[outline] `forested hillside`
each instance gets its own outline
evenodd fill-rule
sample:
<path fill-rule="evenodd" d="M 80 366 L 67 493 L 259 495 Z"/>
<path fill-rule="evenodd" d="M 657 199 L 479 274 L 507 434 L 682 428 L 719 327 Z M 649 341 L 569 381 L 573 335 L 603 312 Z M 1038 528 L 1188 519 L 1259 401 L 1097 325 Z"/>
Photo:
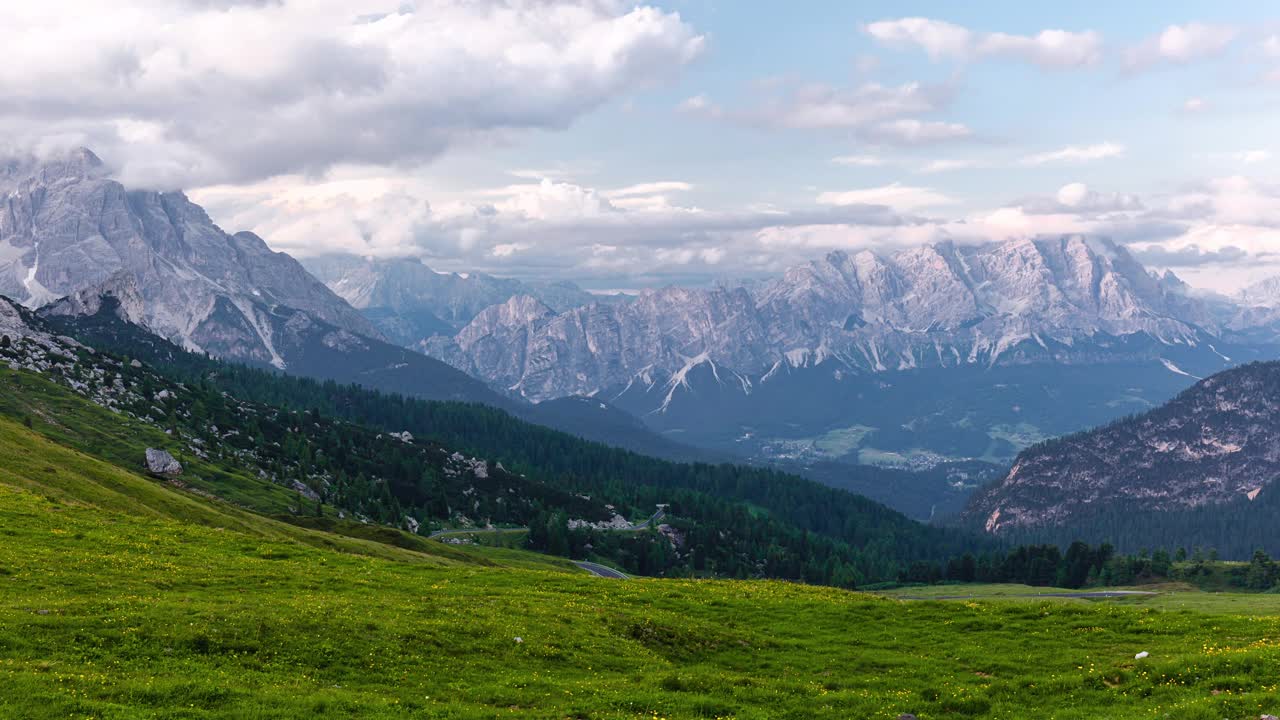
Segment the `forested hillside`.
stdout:
<path fill-rule="evenodd" d="M 1051 542 L 1064 545 L 1075 539 L 1114 543 L 1121 551 L 1136 552 L 1143 548 L 1210 547 L 1233 559 L 1247 559 L 1259 546 L 1274 554 L 1280 551 L 1280 537 L 1273 528 L 1280 497 L 1276 483 L 1280 476 L 1280 362 L 1250 363 L 1206 378 L 1157 409 L 1092 430 L 1040 443 L 1023 451 L 1005 477 L 974 495 L 962 518 L 962 524 L 1014 541 Z"/>
<path fill-rule="evenodd" d="M 265 448 L 254 460 L 256 469 L 311 498 L 296 510 L 312 514 L 321 503 L 405 527 L 458 522 L 551 526 L 555 532 L 584 537 L 595 552 L 617 551 L 613 559 L 631 569 L 663 574 L 697 573 L 735 577 L 776 577 L 846 585 L 893 578 L 914 560 L 941 560 L 974 548 L 979 543 L 964 533 L 925 527 L 864 498 L 771 470 L 724 465 L 670 463 L 611 448 L 517 420 L 502 411 L 479 405 L 425 401 L 223 363 L 185 352 L 134 327 L 107 323 L 92 331 L 63 320 L 59 329 L 103 350 L 114 345 L 131 356 L 113 360 L 113 374 L 138 395 L 133 406 L 121 406 L 178 435 L 209 441 L 210 433 L 218 433 L 229 457 Z M 581 523 L 603 522 L 613 512 L 632 518 L 649 516 L 657 504 L 669 504 L 669 534 L 639 533 L 629 542 L 611 542 Z M 156 407 L 158 392 L 146 383 L 163 383 L 169 392 Z"/>

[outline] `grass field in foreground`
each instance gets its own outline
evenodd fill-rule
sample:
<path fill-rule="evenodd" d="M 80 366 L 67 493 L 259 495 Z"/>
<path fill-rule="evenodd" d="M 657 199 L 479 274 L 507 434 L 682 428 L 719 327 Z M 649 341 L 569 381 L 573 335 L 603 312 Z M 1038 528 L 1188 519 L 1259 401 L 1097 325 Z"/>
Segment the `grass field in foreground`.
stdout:
<path fill-rule="evenodd" d="M 1143 605 L 1049 601 L 917 602 L 773 582 L 612 581 L 564 572 L 491 566 L 505 558 L 469 556 L 461 549 L 434 558 L 399 547 L 371 553 L 368 541 L 297 528 L 191 497 L 53 445 L 10 423 L 0 425 L 0 718 L 217 718 L 261 720 L 276 718 L 893 718 L 910 711 L 922 718 L 1249 718 L 1280 709 L 1275 686 L 1280 672 L 1280 618 L 1243 603 L 1231 611 L 1163 610 Z"/>

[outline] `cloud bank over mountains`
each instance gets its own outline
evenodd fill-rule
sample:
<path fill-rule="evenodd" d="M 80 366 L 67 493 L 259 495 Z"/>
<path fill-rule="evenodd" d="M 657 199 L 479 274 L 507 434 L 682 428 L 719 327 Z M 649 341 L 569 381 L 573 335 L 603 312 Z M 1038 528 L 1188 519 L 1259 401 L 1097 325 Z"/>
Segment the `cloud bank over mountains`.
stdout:
<path fill-rule="evenodd" d="M 853 17 L 847 3 L 805 11 L 841 19 L 836 50 L 810 54 L 814 26 L 782 28 L 792 17 L 734 7 L 736 24 L 713 8 L 684 3 L 633 4 L 618 0 L 378 0 L 359 5 L 333 0 L 128 0 L 111 4 L 66 0 L 5 8 L 6 62 L 0 66 L 0 155 L 90 146 L 132 187 L 188 190 L 227 230 L 253 229 L 278 249 L 302 256 L 341 251 L 380 256 L 415 255 L 442 269 L 581 281 L 590 287 L 629 288 L 775 273 L 831 249 L 891 249 L 945 239 L 973 243 L 1071 231 L 1111 235 L 1154 266 L 1172 268 L 1195 283 L 1220 288 L 1249 274 L 1280 271 L 1280 194 L 1273 148 L 1233 112 L 1266 113 L 1280 88 L 1280 23 L 1266 18 L 1161 19 L 1122 23 L 1038 9 L 1016 26 L 979 9 L 939 3 L 937 17 Z M 1137 177 L 1154 159 L 1164 167 L 1155 182 Z"/>

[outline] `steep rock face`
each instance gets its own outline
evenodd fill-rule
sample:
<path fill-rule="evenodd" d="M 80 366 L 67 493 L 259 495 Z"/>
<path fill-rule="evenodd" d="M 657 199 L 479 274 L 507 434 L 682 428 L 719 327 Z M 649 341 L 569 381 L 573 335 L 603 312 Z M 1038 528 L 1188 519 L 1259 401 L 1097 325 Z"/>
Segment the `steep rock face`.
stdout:
<path fill-rule="evenodd" d="M 130 191 L 109 177 L 99 158 L 83 148 L 53 162 L 11 161 L 3 165 L 0 180 L 0 292 L 33 308 L 82 291 L 96 296 L 129 278 L 142 298 L 142 317 L 138 319 L 156 333 L 192 348 L 246 361 L 284 366 L 289 362 L 275 347 L 279 330 L 276 308 L 291 308 L 352 332 L 376 336 L 378 330 L 287 255 L 272 251 L 253 233 L 227 234 L 213 224 L 205 212 L 180 192 Z"/>
<path fill-rule="evenodd" d="M 1147 271 L 1122 248 L 1108 241 L 1071 236 L 968 247 L 947 243 L 901 251 L 893 255 L 832 253 L 757 288 L 665 289 L 646 293 L 627 305 L 581 307 L 556 314 L 545 308 L 536 312 L 484 311 L 451 340 L 437 338 L 425 346 L 429 353 L 534 400 L 599 393 L 640 383 L 675 386 L 694 365 L 711 362 L 744 378 L 744 392 L 755 382 L 767 382 L 785 369 L 832 361 L 855 373 L 975 364 L 1099 361 L 1107 356 L 1092 340 L 1144 334 L 1164 345 L 1189 345 L 1216 328 L 1194 299 Z"/>
<path fill-rule="evenodd" d="M 673 376 L 681 369 L 706 360 L 713 355 L 730 365 L 761 366 L 769 357 L 760 353 L 766 346 L 766 330 L 749 293 L 743 289 L 694 290 L 673 288 L 645 293 L 626 305 L 592 305 L 557 314 L 531 297 L 518 297 L 481 313 L 452 339 L 435 338 L 424 346 L 427 352 L 535 400 L 578 394 L 587 395 L 642 375 Z"/>
<path fill-rule="evenodd" d="M 1098 512 L 1127 508 L 1149 512 L 1170 512 L 1255 498 L 1280 479 L 1280 363 L 1270 362 L 1241 366 L 1206 378 L 1156 410 L 1094 430 L 1041 444 L 1020 454 L 1006 477 L 973 497 L 964 514 L 965 523 L 995 533 L 1069 524 Z"/>
<path fill-rule="evenodd" d="M 434 335 L 451 335 L 476 317 L 482 310 L 520 295 L 531 296 L 559 311 L 598 302 L 609 302 L 618 298 L 594 296 L 571 283 L 528 283 L 476 273 L 464 275 L 437 272 L 415 258 L 369 259 L 340 253 L 308 259 L 302 263 L 337 294 L 374 321 L 387 336 L 402 345 L 413 346 Z"/>
<path fill-rule="evenodd" d="M 99 285 L 83 289 L 44 306 L 40 311 L 42 315 L 71 317 L 96 315 L 103 310 L 105 304 L 110 305 L 110 310 L 122 321 L 145 327 L 146 306 L 142 294 L 131 274 L 123 271 L 112 276 Z"/>

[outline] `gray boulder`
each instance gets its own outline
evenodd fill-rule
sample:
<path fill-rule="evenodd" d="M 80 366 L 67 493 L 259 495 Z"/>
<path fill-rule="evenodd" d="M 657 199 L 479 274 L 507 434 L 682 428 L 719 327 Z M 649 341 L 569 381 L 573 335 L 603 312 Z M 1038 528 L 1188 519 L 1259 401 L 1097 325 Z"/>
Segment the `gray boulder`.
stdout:
<path fill-rule="evenodd" d="M 183 469 L 180 463 L 168 452 L 160 449 L 148 448 L 146 452 L 146 466 L 149 473 L 159 476 L 169 478 L 176 477 L 182 474 Z"/>

